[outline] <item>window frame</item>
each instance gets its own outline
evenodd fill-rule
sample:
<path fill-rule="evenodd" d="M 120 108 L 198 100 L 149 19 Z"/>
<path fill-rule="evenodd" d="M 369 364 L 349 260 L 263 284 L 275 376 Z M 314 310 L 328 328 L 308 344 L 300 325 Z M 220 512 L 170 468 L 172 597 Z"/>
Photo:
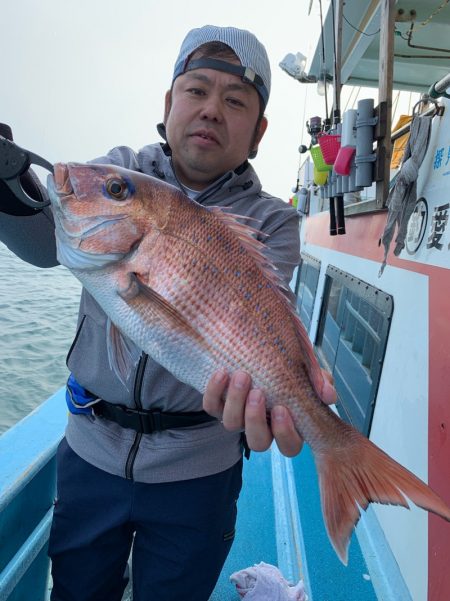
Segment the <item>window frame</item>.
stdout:
<path fill-rule="evenodd" d="M 355 360 L 359 353 L 349 349 L 348 339 L 344 338 L 345 327 L 348 323 L 347 317 L 353 318 L 356 324 L 355 329 L 359 324 L 371 338 L 380 338 L 378 344 L 374 346 L 370 369 L 365 366 L 363 360 L 360 361 L 361 374 L 366 368 L 371 384 L 369 395 L 365 405 L 365 411 L 360 414 L 350 410 L 352 387 L 348 387 L 349 393 L 346 398 L 342 393 L 345 388 L 338 386 L 338 378 L 335 377 L 338 393 L 338 401 L 336 405 L 339 415 L 346 421 L 353 425 L 368 437 L 371 428 L 376 400 L 385 356 L 394 309 L 394 299 L 391 295 L 351 274 L 330 264 L 326 271 L 318 326 L 314 344 L 320 364 L 334 375 L 336 370 L 336 362 L 341 344 L 346 345 L 346 350 L 342 349 L 340 359 L 345 351 L 350 353 Z M 334 281 L 343 286 L 344 300 L 341 291 L 338 303 L 339 319 L 335 321 L 339 328 L 339 333 L 334 352 L 333 364 L 331 366 L 323 346 L 324 335 L 331 291 Z M 365 320 L 351 304 L 357 296 L 376 311 L 381 320 L 376 333 L 371 327 L 369 321 Z M 352 293 L 348 301 L 348 292 Z M 364 360 L 364 354 L 360 355 Z M 349 383 L 348 379 L 343 383 Z"/>
<path fill-rule="evenodd" d="M 321 270 L 321 261 L 318 259 L 306 253 L 301 253 L 301 261 L 298 268 L 294 291 L 296 298 L 296 310 L 306 330 L 309 332 L 312 320 L 316 299 Z M 303 302 L 303 297 L 299 297 L 300 286 L 304 265 L 307 269 L 311 268 L 317 271 L 317 280 L 315 284 L 315 289 L 313 292 L 308 286 L 312 299 L 312 303 L 311 312 L 309 316 L 309 320 L 307 324 L 301 319 Z M 305 280 L 306 282 L 307 277 L 306 275 Z"/>

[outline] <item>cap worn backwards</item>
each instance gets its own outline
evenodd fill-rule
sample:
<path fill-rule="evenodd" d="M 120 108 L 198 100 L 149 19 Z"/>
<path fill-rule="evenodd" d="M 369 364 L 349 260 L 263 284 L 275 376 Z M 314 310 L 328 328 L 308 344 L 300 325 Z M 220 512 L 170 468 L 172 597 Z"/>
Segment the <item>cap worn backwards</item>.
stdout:
<path fill-rule="evenodd" d="M 252 32 L 232 27 L 220 27 L 207 25 L 203 27 L 191 30 L 186 36 L 182 44 L 175 66 L 172 81 L 182 74 L 189 70 L 200 68 L 210 68 L 228 72 L 238 76 L 255 87 L 261 98 L 265 108 L 269 98 L 271 82 L 271 73 L 269 61 L 265 48 Z M 241 66 L 220 60 L 205 57 L 190 61 L 190 57 L 199 47 L 209 42 L 222 42 L 232 49 L 239 59 Z"/>

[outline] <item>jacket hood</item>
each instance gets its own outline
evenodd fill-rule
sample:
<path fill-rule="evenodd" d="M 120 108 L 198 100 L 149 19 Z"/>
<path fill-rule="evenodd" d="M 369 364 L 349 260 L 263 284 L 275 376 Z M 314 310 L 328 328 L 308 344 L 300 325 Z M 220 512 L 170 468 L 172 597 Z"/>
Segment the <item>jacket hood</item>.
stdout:
<path fill-rule="evenodd" d="M 234 171 L 227 172 L 210 185 L 197 196 L 196 201 L 205 205 L 217 205 L 223 202 L 232 203 L 245 196 L 261 194 L 262 188 L 261 183 L 255 171 L 247 160 Z M 167 144 L 157 144 L 146 145 L 138 152 L 138 160 L 141 170 L 146 173 L 151 173 L 155 176 L 179 188 L 184 189 L 182 183 L 178 181 L 174 171 L 170 149 Z"/>

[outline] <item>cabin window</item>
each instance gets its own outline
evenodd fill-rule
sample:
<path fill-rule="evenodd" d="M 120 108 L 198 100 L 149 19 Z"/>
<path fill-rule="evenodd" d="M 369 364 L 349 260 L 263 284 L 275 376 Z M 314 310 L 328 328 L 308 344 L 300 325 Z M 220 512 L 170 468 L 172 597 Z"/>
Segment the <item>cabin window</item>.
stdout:
<path fill-rule="evenodd" d="M 365 435 L 369 434 L 377 391 L 388 337 L 393 308 L 393 298 L 388 294 L 330 265 L 327 270 L 322 307 L 316 343 L 316 349 L 321 363 L 333 374 L 338 395 L 337 409 L 342 418 L 354 426 Z"/>
<path fill-rule="evenodd" d="M 309 331 L 314 305 L 320 271 L 320 261 L 302 252 L 302 260 L 299 267 L 295 291 L 297 299 L 297 310 L 302 321 L 307 331 Z"/>

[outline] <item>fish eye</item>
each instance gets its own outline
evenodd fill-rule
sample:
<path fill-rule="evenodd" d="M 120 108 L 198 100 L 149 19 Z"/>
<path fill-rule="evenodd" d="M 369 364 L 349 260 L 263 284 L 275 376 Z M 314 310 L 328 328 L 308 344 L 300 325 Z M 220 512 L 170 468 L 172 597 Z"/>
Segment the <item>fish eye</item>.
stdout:
<path fill-rule="evenodd" d="M 125 181 L 121 179 L 115 178 L 111 178 L 106 183 L 106 191 L 113 199 L 118 200 L 124 200 L 128 197 L 129 189 Z"/>

